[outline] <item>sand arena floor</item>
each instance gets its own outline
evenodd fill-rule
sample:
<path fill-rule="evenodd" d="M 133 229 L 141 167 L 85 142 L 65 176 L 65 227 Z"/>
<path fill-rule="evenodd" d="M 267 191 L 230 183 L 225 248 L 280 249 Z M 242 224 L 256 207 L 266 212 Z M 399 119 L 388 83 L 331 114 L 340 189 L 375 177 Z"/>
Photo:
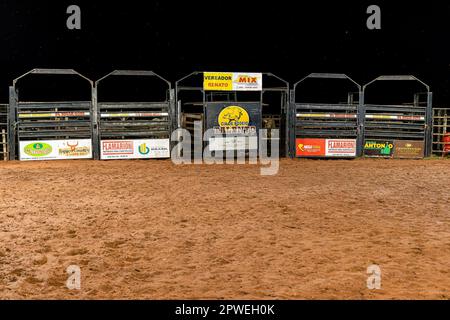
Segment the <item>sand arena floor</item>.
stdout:
<path fill-rule="evenodd" d="M 409 161 L 369 160 L 339 161 L 282 160 L 279 175 L 267 177 L 260 176 L 259 167 L 246 165 L 176 166 L 169 161 L 88 161 L 23 163 L 11 162 L 0 164 L 0 298 L 130 299 L 380 299 L 403 298 L 450 299 L 450 160 Z M 367 266 L 378 264 L 382 271 L 382 289 L 374 291 L 366 288 Z M 66 289 L 68 265 L 79 265 L 82 272 L 80 292 Z"/>

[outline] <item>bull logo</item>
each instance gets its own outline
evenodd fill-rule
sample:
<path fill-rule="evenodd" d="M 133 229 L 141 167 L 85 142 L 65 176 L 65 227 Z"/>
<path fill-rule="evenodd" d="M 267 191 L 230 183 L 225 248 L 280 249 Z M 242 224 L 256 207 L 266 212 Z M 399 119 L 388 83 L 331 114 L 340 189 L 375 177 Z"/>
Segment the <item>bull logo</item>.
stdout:
<path fill-rule="evenodd" d="M 248 114 L 246 110 L 241 107 L 237 106 L 229 106 L 222 110 L 218 118 L 219 123 L 220 127 L 248 127 L 250 119 Z"/>
<path fill-rule="evenodd" d="M 77 147 L 78 147 L 79 143 L 78 140 L 75 144 L 71 144 L 68 142 L 67 141 L 67 146 L 70 148 L 71 152 L 75 152 Z"/>

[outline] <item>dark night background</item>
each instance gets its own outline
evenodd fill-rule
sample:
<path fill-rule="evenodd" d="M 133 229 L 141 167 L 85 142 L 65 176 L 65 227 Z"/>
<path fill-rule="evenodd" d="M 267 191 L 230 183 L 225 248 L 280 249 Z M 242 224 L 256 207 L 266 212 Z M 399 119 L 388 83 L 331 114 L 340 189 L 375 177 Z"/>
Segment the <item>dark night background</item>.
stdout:
<path fill-rule="evenodd" d="M 3 0 L 0 4 L 1 43 L 0 66 L 0 103 L 8 102 L 8 87 L 14 78 L 33 68 L 73 68 L 94 80 L 115 69 L 131 69 L 154 70 L 173 82 L 191 71 L 270 71 L 293 83 L 311 72 L 345 72 L 362 85 L 380 74 L 412 74 L 431 85 L 434 96 L 434 104 L 442 107 L 450 105 L 450 61 L 449 38 L 450 5 L 442 1 L 385 1 L 257 1 L 137 1 L 133 0 L 101 2 L 75 0 L 45 1 L 21 1 Z M 378 4 L 382 11 L 382 30 L 371 31 L 366 28 L 366 9 L 369 4 Z M 82 30 L 66 29 L 66 8 L 74 3 L 81 7 Z"/>

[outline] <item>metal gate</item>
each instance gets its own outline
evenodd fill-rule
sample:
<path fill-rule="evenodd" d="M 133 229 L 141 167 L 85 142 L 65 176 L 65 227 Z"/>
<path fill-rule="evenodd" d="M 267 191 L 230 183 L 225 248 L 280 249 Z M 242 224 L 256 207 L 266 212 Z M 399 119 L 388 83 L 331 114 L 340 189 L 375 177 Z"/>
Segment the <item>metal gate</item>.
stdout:
<path fill-rule="evenodd" d="M 193 137 L 194 122 L 201 121 L 201 126 L 204 132 L 209 129 L 213 129 L 217 133 L 217 137 L 212 137 L 202 143 L 204 147 L 209 143 L 210 151 L 233 151 L 257 152 L 259 144 L 266 143 L 268 154 L 272 154 L 272 143 L 279 143 L 279 152 L 282 157 L 288 155 L 289 149 L 288 121 L 289 97 L 289 85 L 286 81 L 271 73 L 223 72 L 194 72 L 176 81 L 177 121 L 178 128 L 187 129 Z M 221 112 L 233 112 L 233 108 L 243 113 L 245 117 L 249 116 L 249 121 L 240 122 L 237 126 L 217 122 Z M 252 135 L 247 133 L 255 129 L 259 135 L 259 129 L 266 129 L 268 134 L 255 141 Z M 279 130 L 279 134 L 275 135 L 273 129 Z M 252 142 L 244 144 L 245 138 Z M 190 140 L 194 146 L 194 137 Z M 208 113 L 210 115 L 208 123 Z"/>
<path fill-rule="evenodd" d="M 381 76 L 366 84 L 363 88 L 363 93 L 365 98 L 368 87 L 379 81 L 416 81 L 423 85 L 426 89 L 426 93 L 423 94 L 419 93 L 415 94 L 413 103 L 395 104 L 371 104 L 365 101 L 363 110 L 365 119 L 363 129 L 364 145 L 363 147 L 364 155 L 370 157 L 421 158 L 430 156 L 431 152 L 432 108 L 432 95 L 429 86 L 413 76 Z M 424 102 L 421 98 L 425 97 Z"/>
<path fill-rule="evenodd" d="M 33 69 L 13 81 L 13 85 L 10 89 L 10 159 L 14 159 L 18 156 L 20 160 L 49 160 L 72 159 L 88 159 L 93 157 L 97 149 L 93 135 L 93 122 L 91 118 L 93 114 L 93 105 L 91 99 L 84 101 L 38 102 L 21 101 L 18 92 L 18 84 L 19 80 L 29 75 L 67 75 L 80 77 L 88 82 L 92 93 L 93 85 L 92 81 L 72 69 Z"/>
<path fill-rule="evenodd" d="M 7 123 L 8 125 L 8 105 L 6 104 L 0 104 L 0 160 L 7 160 L 8 158 L 8 137 L 7 133 L 8 129 Z"/>
<path fill-rule="evenodd" d="M 291 144 L 290 148 L 292 157 L 314 157 L 323 158 L 327 157 L 340 158 L 355 157 L 361 155 L 361 140 L 360 129 L 362 122 L 359 111 L 361 108 L 361 86 L 345 74 L 332 74 L 312 73 L 295 84 L 291 93 Z M 355 92 L 345 92 L 347 96 L 347 101 L 333 104 L 319 103 L 303 103 L 296 100 L 300 98 L 296 93 L 297 89 L 302 83 L 309 79 L 330 79 L 350 81 L 355 87 Z"/>
<path fill-rule="evenodd" d="M 449 136 L 450 134 L 450 108 L 433 108 L 433 121 L 432 154 L 439 156 L 444 155 L 444 145 L 448 145 L 448 142 L 444 142 L 444 137 Z"/>
<path fill-rule="evenodd" d="M 175 117 L 174 116 L 173 94 L 170 82 L 155 73 L 151 71 L 142 71 L 116 70 L 95 82 L 94 96 L 98 117 L 98 133 L 101 159 L 135 159 L 170 158 L 170 138 Z M 155 77 L 163 82 L 167 86 L 165 101 L 149 102 L 104 102 L 98 101 L 98 92 L 100 82 L 112 76 L 128 76 Z"/>

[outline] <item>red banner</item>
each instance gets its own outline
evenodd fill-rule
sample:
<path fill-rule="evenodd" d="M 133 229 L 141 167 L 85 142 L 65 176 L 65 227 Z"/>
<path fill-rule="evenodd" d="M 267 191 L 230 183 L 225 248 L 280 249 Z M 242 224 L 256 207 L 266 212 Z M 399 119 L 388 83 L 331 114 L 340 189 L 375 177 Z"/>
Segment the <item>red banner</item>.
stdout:
<path fill-rule="evenodd" d="M 299 157 L 324 157 L 326 154 L 326 139 L 317 139 L 299 138 L 301 139 L 296 139 L 296 156 Z"/>

